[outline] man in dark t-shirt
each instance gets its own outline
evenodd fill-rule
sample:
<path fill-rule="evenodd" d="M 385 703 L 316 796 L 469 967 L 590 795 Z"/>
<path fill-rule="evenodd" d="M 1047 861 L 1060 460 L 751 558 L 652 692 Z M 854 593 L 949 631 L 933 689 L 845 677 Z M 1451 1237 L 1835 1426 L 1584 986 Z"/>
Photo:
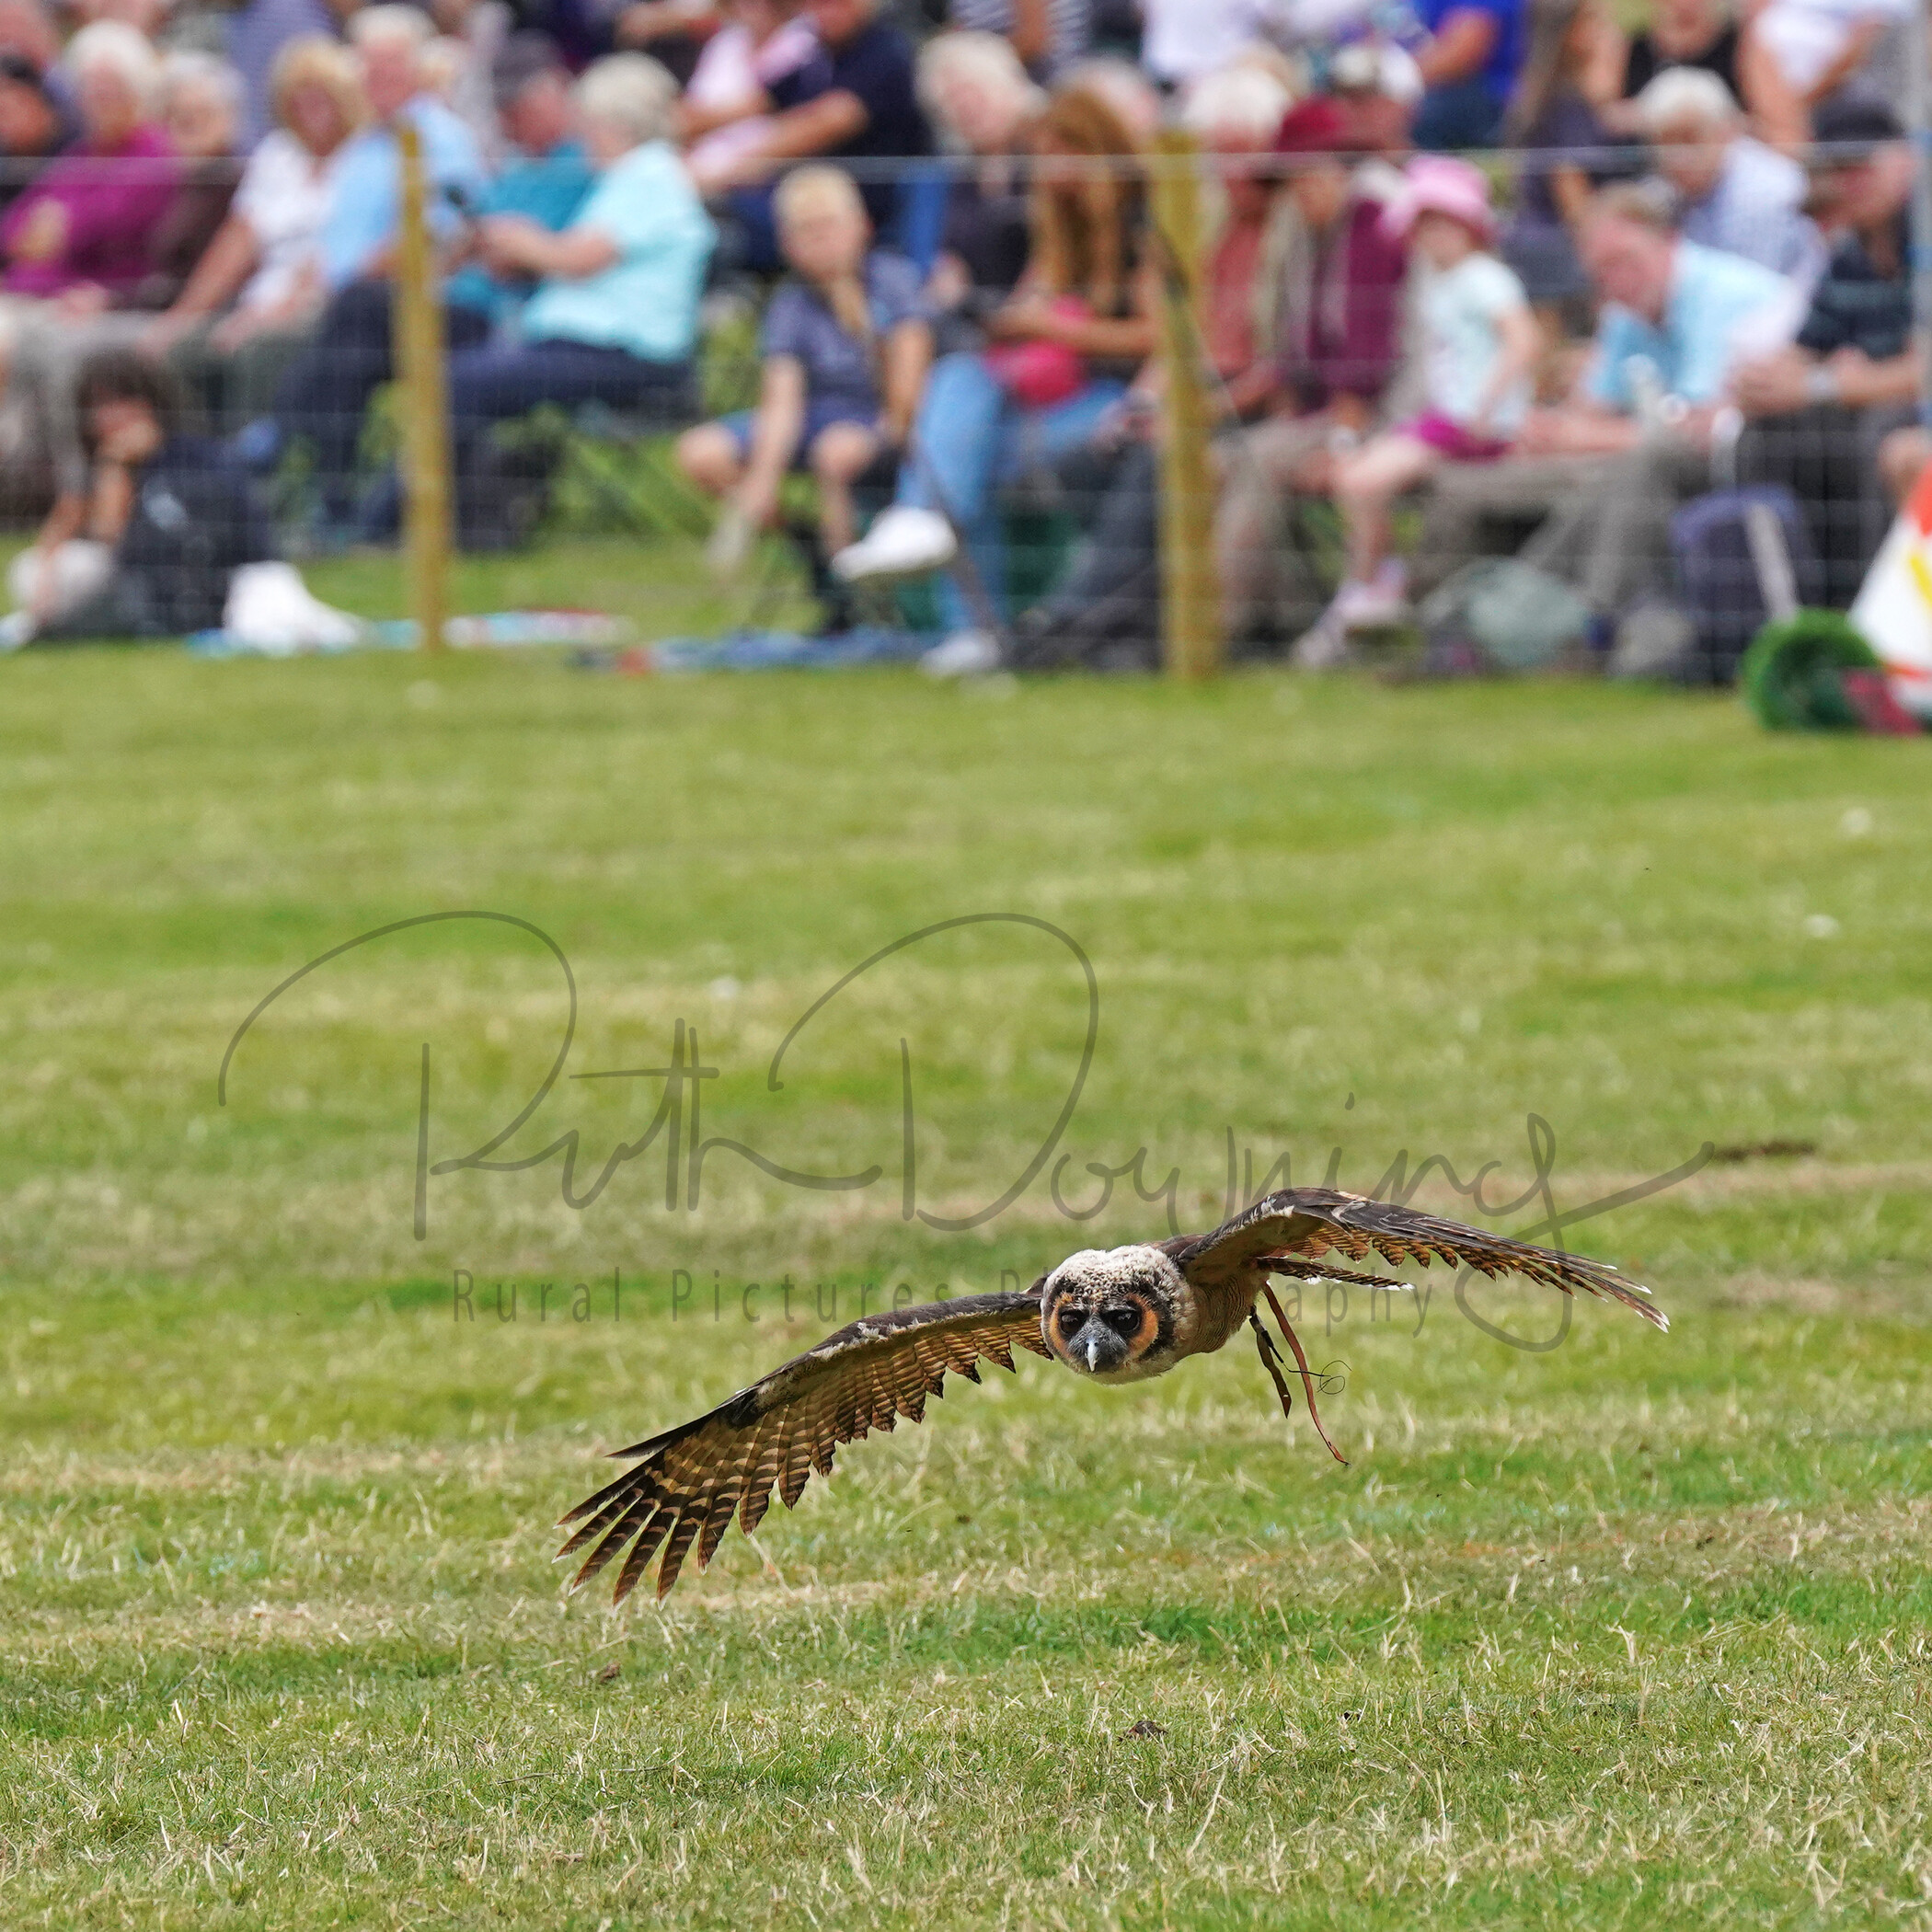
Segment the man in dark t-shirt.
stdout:
<path fill-rule="evenodd" d="M 769 89 L 776 110 L 757 150 L 767 160 L 781 161 L 815 156 L 864 163 L 930 154 L 932 136 L 917 98 L 912 49 L 901 32 L 877 20 L 878 0 L 811 0 L 806 10 L 822 42 L 821 53 Z M 860 167 L 860 188 L 876 231 L 888 231 L 898 207 L 897 186 L 880 170 Z"/>

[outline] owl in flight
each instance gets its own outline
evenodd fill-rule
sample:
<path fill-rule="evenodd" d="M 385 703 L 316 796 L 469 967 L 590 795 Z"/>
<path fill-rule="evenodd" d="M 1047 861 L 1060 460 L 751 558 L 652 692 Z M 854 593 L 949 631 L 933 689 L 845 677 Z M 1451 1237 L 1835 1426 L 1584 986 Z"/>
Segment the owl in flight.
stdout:
<path fill-rule="evenodd" d="M 1165 1374 L 1186 1358 L 1217 1351 L 1248 1324 L 1286 1413 L 1293 1408 L 1280 1352 L 1257 1306 L 1265 1299 L 1294 1357 L 1315 1426 L 1339 1461 L 1315 1410 L 1315 1376 L 1270 1284 L 1271 1275 L 1405 1289 L 1403 1282 L 1338 1269 L 1320 1259 L 1333 1252 L 1358 1261 L 1375 1252 L 1391 1264 L 1443 1262 L 1493 1277 L 1513 1272 L 1570 1294 L 1577 1289 L 1622 1303 L 1662 1330 L 1667 1317 L 1612 1268 L 1387 1203 L 1328 1189 L 1292 1189 L 1272 1193 L 1207 1235 L 1073 1254 L 1026 1290 L 963 1298 L 861 1317 L 701 1416 L 612 1455 L 634 1466 L 561 1519 L 575 1529 L 558 1557 L 591 1548 L 571 1585 L 579 1588 L 626 1551 L 614 1595 L 621 1603 L 661 1545 L 656 1587 L 660 1600 L 672 1589 L 694 1542 L 703 1570 L 736 1512 L 746 1534 L 756 1530 L 776 1489 L 793 1507 L 813 1470 L 830 1476 L 836 1446 L 906 1418 L 917 1423 L 949 1371 L 977 1383 L 982 1356 L 1010 1371 L 1018 1345 L 1100 1384 L 1137 1382 Z"/>

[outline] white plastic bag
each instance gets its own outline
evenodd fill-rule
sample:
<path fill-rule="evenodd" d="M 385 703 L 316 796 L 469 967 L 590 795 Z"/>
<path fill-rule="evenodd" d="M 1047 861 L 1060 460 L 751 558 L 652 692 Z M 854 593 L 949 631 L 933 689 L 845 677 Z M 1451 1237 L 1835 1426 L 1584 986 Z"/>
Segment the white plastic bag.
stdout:
<path fill-rule="evenodd" d="M 260 562 L 239 567 L 234 571 L 224 609 L 224 627 L 234 639 L 249 649 L 269 656 L 290 656 L 311 650 L 344 650 L 360 640 L 361 627 L 354 617 L 320 602 L 308 590 L 296 569 L 284 562 Z"/>

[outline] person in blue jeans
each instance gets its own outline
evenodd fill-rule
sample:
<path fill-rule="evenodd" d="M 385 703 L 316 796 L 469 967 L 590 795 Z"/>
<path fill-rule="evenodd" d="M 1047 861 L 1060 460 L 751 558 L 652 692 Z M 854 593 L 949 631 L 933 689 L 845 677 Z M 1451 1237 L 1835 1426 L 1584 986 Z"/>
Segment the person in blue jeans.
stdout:
<path fill-rule="evenodd" d="M 998 661 L 999 646 L 988 631 L 1006 620 L 1006 564 L 996 498 L 999 489 L 1083 447 L 1114 418 L 1139 367 L 1155 348 L 1155 276 L 1144 247 L 1144 185 L 1133 138 L 1110 104 L 1077 83 L 1055 92 L 1035 129 L 1029 204 L 1030 259 L 1013 297 L 985 318 L 990 348 L 941 359 L 927 386 L 893 505 L 879 517 L 866 538 L 836 558 L 834 568 L 847 581 L 932 571 L 958 563 L 940 587 L 941 615 L 949 636 L 928 661 L 935 673 L 986 668 Z"/>
<path fill-rule="evenodd" d="M 684 413 L 691 398 L 699 300 L 716 232 L 677 154 L 667 138 L 677 93 L 668 71 L 646 55 L 609 56 L 588 70 L 575 88 L 584 141 L 597 172 L 596 183 L 570 224 L 555 234 L 526 215 L 492 215 L 478 224 L 477 258 L 495 273 L 536 278 L 513 342 L 467 349 L 451 357 L 449 384 L 460 512 L 466 525 L 488 523 L 473 515 L 492 426 L 551 402 L 566 408 L 595 400 L 617 408 Z"/>
<path fill-rule="evenodd" d="M 729 576 L 760 531 L 778 522 L 782 484 L 788 472 L 810 473 L 816 482 L 822 553 L 827 558 L 851 545 L 855 535 L 854 487 L 904 448 L 931 362 L 932 331 L 917 269 L 903 256 L 872 247 L 872 228 L 857 185 L 847 172 L 828 164 L 811 164 L 789 173 L 774 198 L 777 232 L 791 274 L 772 296 L 760 335 L 761 385 L 757 407 L 689 430 L 677 444 L 677 463 L 692 483 L 724 504 L 708 553 L 714 569 Z"/>

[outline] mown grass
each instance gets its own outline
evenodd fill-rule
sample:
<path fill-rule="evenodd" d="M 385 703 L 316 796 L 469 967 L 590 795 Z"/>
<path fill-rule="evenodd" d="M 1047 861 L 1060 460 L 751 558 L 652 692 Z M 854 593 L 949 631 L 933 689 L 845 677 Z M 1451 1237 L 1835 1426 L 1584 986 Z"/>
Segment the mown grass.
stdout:
<path fill-rule="evenodd" d="M 92 651 L 6 664 L 0 718 L 0 1924 L 929 1926 L 1899 1924 L 1932 1903 L 1927 1746 L 1932 1024 L 1923 753 L 1915 744 L 1764 739 L 1726 704 L 1562 686 L 1422 691 L 1248 675 L 1200 693 L 1127 682 L 937 691 L 909 676 L 622 682 L 534 659 L 230 664 Z M 1352 1460 L 1336 1466 L 1239 1349 L 1139 1391 L 1095 1392 L 1034 1361 L 842 1457 L 841 1474 L 657 1605 L 560 1596 L 548 1524 L 596 1478 L 593 1453 L 708 1404 L 864 1305 L 1025 1280 L 1077 1245 L 1209 1224 L 1251 1171 L 1361 1185 L 1436 1153 L 1496 1200 L 1529 1190 L 1533 1113 L 1555 1134 L 1548 1192 L 1568 1212 L 1719 1147 L 1742 1155 L 1569 1234 L 1657 1287 L 1669 1337 L 1593 1303 L 1547 1352 L 1508 1347 L 1461 1317 L 1448 1282 L 1391 1310 L 1305 1297 L 1302 1331 L 1341 1382 L 1324 1416 Z M 580 1211 L 561 1201 L 558 1165 L 431 1179 L 425 1240 L 411 1233 L 420 1051 L 432 1050 L 434 1155 L 465 1152 L 512 1117 L 555 1052 L 569 1005 L 554 959 L 517 928 L 446 923 L 358 950 L 277 1002 L 214 1078 L 241 1018 L 304 960 L 385 922 L 469 906 L 513 914 L 556 937 L 579 993 L 569 1073 L 663 1065 L 683 1019 L 710 1064 L 703 1126 L 800 1169 L 882 1172 L 867 1190 L 799 1192 L 714 1152 L 696 1209 L 667 1211 L 661 1141 Z M 961 927 L 885 961 L 767 1067 L 787 1029 L 838 976 L 903 933 L 977 912 L 1050 921 L 1094 961 L 1101 1022 L 1057 1184 L 1083 1212 L 1132 1159 L 1092 1221 L 1056 1210 L 1046 1174 L 990 1224 L 949 1231 L 903 1217 L 901 1041 L 916 1093 L 916 1209 L 956 1221 L 1001 1192 L 1045 1136 L 1079 1067 L 1087 1011 L 1078 963 L 1038 926 Z M 563 1080 L 506 1155 L 581 1131 L 580 1180 L 651 1119 L 657 1082 Z M 592 544 L 558 578 L 473 584 L 469 603 L 593 602 L 633 564 Z M 1542 1341 L 1562 1312 L 1515 1289 L 1482 1291 L 1475 1313 Z M 1437 1170 L 1417 1200 L 1468 1213 Z"/>

